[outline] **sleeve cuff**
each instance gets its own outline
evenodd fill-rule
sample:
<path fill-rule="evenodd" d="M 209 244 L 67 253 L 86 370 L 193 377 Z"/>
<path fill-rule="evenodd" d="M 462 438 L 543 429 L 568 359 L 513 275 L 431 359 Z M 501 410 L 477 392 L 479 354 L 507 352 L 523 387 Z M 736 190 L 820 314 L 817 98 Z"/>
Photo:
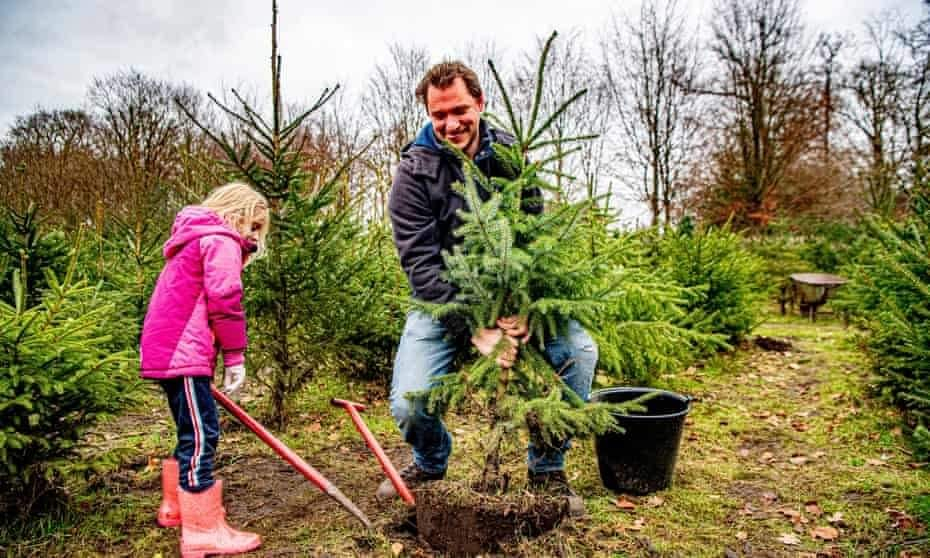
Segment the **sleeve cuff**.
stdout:
<path fill-rule="evenodd" d="M 227 351 L 223 351 L 223 356 L 224 366 L 227 367 L 243 364 L 245 359 L 244 358 L 244 351 L 235 351 L 231 352 Z"/>

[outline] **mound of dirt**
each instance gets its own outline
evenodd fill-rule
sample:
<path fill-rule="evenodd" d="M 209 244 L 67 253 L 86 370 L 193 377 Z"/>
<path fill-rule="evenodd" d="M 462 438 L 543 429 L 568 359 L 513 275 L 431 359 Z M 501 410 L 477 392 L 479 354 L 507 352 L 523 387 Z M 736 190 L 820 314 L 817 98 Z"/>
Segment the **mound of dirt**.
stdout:
<path fill-rule="evenodd" d="M 499 551 L 500 545 L 512 542 L 521 537 L 532 537 L 555 528 L 569 512 L 567 499 L 554 496 L 524 492 L 499 495 L 489 495 L 476 492 L 466 485 L 451 481 L 436 481 L 415 492 L 417 520 L 417 527 L 420 538 L 435 550 L 457 556 L 470 555 Z"/>
<path fill-rule="evenodd" d="M 765 351 L 784 352 L 792 350 L 793 346 L 790 342 L 774 338 L 762 336 L 757 336 L 754 340 L 755 345 Z"/>

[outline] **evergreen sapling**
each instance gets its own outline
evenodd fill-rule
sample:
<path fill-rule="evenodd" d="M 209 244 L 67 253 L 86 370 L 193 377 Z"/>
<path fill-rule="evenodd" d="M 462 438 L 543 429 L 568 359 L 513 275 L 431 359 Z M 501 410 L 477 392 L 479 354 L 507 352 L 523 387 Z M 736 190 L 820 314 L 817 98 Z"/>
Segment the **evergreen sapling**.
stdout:
<path fill-rule="evenodd" d="M 521 346 L 514 367 L 504 369 L 495 362 L 500 352 L 512 346 L 504 337 L 489 355 L 482 356 L 460 372 L 440 376 L 427 396 L 432 413 L 470 400 L 488 411 L 491 423 L 482 476 L 476 488 L 480 491 L 492 492 L 506 488 L 500 473 L 502 443 L 506 438 L 524 429 L 537 448 L 560 447 L 567 437 L 586 436 L 618 428 L 611 413 L 638 406 L 639 401 L 622 404 L 587 403 L 565 384 L 543 355 L 545 341 L 563 333 L 570 318 L 589 328 L 596 324 L 595 317 L 611 289 L 597 279 L 608 268 L 611 252 L 593 256 L 577 249 L 585 240 L 585 216 L 597 206 L 594 199 L 565 203 L 540 215 L 524 212 L 526 206 L 543 200 L 527 199 L 526 192 L 536 189 L 558 194 L 559 189 L 544 178 L 550 165 L 578 149 L 570 150 L 532 162 L 530 156 L 552 144 L 543 136 L 556 118 L 586 92 L 578 91 L 545 118 L 539 112 L 546 57 L 556 33 L 548 39 L 539 61 L 534 99 L 527 122 L 518 118 L 495 66 L 489 62 L 508 114 L 508 124 L 488 113 L 484 117 L 516 138 L 512 145 L 493 144 L 494 154 L 513 178 L 487 178 L 466 155 L 446 141 L 446 146 L 456 151 L 462 162 L 464 180 L 452 187 L 465 198 L 469 211 L 461 213 L 462 224 L 455 233 L 462 241 L 450 252 L 443 253 L 446 267 L 445 279 L 459 288 L 456 298 L 446 305 L 415 301 L 415 306 L 437 317 L 456 312 L 467 320 L 473 331 L 483 327 L 495 327 L 498 317 L 526 316 L 531 341 Z M 559 138 L 563 145 L 593 137 Z"/>

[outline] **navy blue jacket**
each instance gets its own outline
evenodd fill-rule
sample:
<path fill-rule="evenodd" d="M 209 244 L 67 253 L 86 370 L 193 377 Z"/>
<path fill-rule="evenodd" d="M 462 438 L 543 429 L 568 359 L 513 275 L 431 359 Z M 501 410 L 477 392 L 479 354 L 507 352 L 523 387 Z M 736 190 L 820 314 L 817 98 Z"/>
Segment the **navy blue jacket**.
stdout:
<path fill-rule="evenodd" d="M 403 269 L 407 275 L 415 298 L 431 302 L 443 303 L 451 301 L 457 291 L 456 286 L 443 280 L 442 275 L 445 268 L 442 254 L 443 250 L 451 251 L 457 241 L 452 232 L 462 223 L 456 212 L 461 209 L 467 210 L 465 199 L 450 187 L 456 181 L 465 182 L 461 163 L 452 151 L 438 143 L 431 124 L 427 124 L 419 133 L 416 139 L 403 149 L 402 157 L 394 176 L 389 202 L 389 211 L 393 227 L 393 236 Z M 491 143 L 512 144 L 514 137 L 491 127 L 482 119 L 479 125 L 481 143 L 473 161 L 487 177 L 515 178 L 495 159 Z M 542 194 L 537 188 L 524 193 L 524 199 L 537 200 L 523 205 L 524 212 L 542 213 Z M 479 186 L 479 194 L 485 200 L 491 195 Z M 449 332 L 457 336 L 461 331 Z M 450 324 L 442 320 L 451 329 Z"/>

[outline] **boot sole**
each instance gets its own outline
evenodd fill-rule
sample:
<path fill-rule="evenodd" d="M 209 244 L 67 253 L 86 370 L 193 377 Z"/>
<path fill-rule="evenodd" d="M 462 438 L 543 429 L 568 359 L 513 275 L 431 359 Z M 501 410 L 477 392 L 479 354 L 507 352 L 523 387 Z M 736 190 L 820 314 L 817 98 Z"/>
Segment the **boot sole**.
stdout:
<path fill-rule="evenodd" d="M 262 545 L 262 540 L 260 537 L 255 544 L 235 549 L 219 549 L 215 547 L 201 548 L 187 548 L 181 547 L 181 558 L 205 558 L 208 556 L 213 556 L 231 554 L 241 554 L 247 552 L 251 552 Z"/>
<path fill-rule="evenodd" d="M 196 549 L 187 549 L 181 548 L 181 558 L 205 558 L 212 555 L 227 555 L 245 553 L 249 552 L 258 548 L 261 546 L 261 539 L 252 546 L 234 550 L 223 550 L 214 548 Z"/>
<path fill-rule="evenodd" d="M 159 517 L 156 521 L 157 525 L 164 528 L 170 528 L 177 527 L 181 525 L 181 519 L 173 520 L 164 520 Z"/>

